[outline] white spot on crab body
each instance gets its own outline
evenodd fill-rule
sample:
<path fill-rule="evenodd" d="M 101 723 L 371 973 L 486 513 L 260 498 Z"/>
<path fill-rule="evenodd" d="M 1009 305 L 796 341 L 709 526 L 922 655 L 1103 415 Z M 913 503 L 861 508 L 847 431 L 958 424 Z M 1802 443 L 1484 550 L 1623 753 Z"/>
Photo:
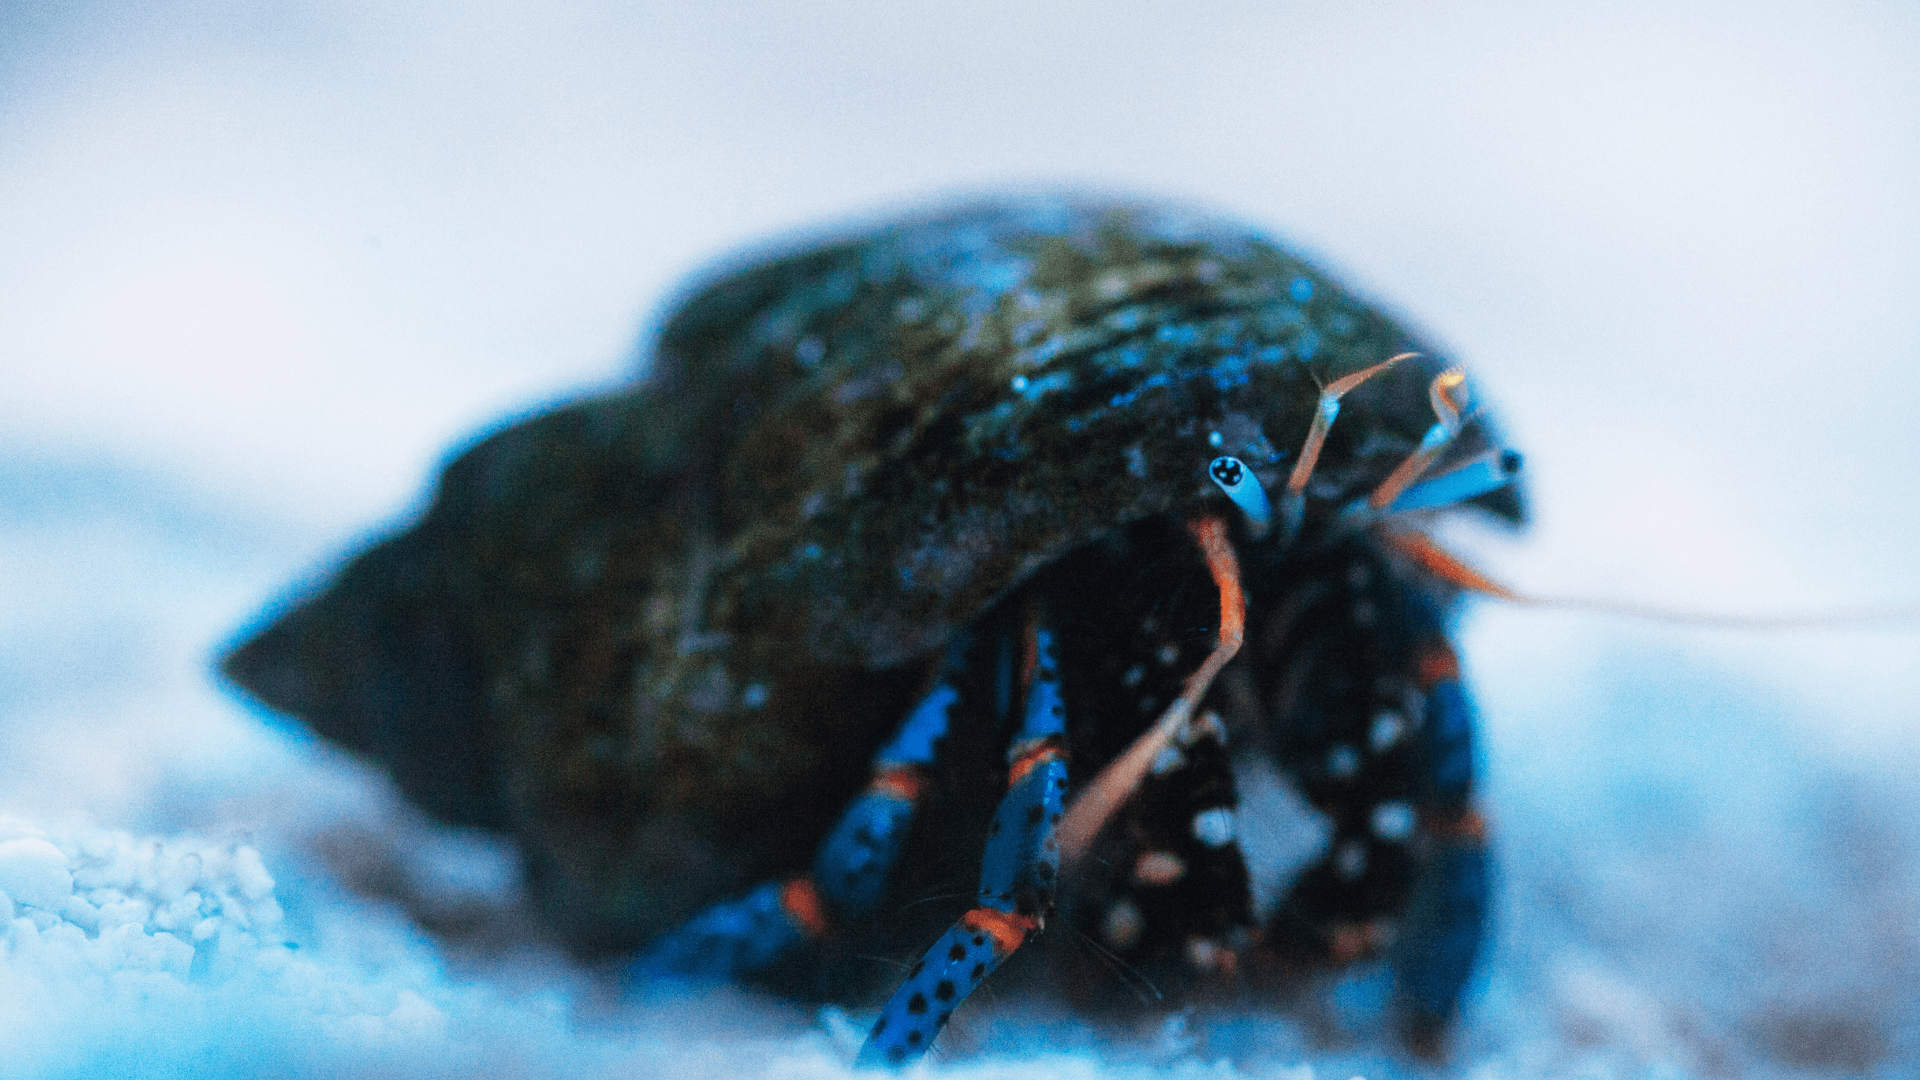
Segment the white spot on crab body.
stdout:
<path fill-rule="evenodd" d="M 1375 807 L 1371 816 L 1371 825 L 1373 833 L 1386 841 L 1404 841 L 1413 834 L 1416 819 L 1414 809 L 1405 802 L 1394 801 L 1383 803 Z"/>
<path fill-rule="evenodd" d="M 1102 919 L 1102 935 L 1110 946 L 1120 949 L 1128 948 L 1138 940 L 1145 927 L 1144 917 L 1139 908 L 1130 901 L 1122 899 L 1110 906 Z"/>
<path fill-rule="evenodd" d="M 1166 886 L 1178 881 L 1185 875 L 1187 868 L 1183 859 L 1176 853 L 1161 851 L 1143 853 L 1136 861 L 1133 872 L 1134 879 L 1148 886 Z"/>
<path fill-rule="evenodd" d="M 742 693 L 742 702 L 748 709 L 758 709 L 766 703 L 768 696 L 768 689 L 761 683 L 752 683 L 745 687 Z"/>
<path fill-rule="evenodd" d="M 1368 860 L 1364 845 L 1357 841 L 1350 840 L 1341 845 L 1335 854 L 1334 868 L 1339 876 L 1348 880 L 1357 879 L 1365 873 Z"/>
<path fill-rule="evenodd" d="M 1406 721 L 1398 712 L 1391 710 L 1383 710 L 1374 717 L 1369 734 L 1369 745 L 1376 753 L 1383 752 L 1398 743 L 1406 731 Z"/>
<path fill-rule="evenodd" d="M 1209 938 L 1194 937 L 1189 939 L 1186 946 L 1186 953 L 1189 964 L 1197 970 L 1209 972 L 1217 970 L 1221 965 L 1224 951 L 1219 943 Z"/>
<path fill-rule="evenodd" d="M 1232 810 L 1224 807 L 1214 807 L 1196 814 L 1191 823 L 1192 835 L 1207 847 L 1220 848 L 1233 841 L 1236 831 L 1236 821 Z"/>
<path fill-rule="evenodd" d="M 1345 744 L 1337 744 L 1328 751 L 1327 767 L 1329 775 L 1337 779 L 1350 779 L 1359 772 L 1360 758 L 1358 752 L 1352 747 Z"/>

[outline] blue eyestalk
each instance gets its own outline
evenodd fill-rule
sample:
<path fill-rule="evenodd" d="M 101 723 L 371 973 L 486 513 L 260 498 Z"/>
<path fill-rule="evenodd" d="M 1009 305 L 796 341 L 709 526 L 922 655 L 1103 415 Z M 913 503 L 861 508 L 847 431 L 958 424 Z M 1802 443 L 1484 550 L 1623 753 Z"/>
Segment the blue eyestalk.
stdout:
<path fill-rule="evenodd" d="M 1257 476 L 1237 457 L 1225 455 L 1213 459 L 1208 468 L 1209 476 L 1246 516 L 1251 526 L 1255 539 L 1263 536 L 1270 527 L 1272 518 L 1271 502 Z"/>

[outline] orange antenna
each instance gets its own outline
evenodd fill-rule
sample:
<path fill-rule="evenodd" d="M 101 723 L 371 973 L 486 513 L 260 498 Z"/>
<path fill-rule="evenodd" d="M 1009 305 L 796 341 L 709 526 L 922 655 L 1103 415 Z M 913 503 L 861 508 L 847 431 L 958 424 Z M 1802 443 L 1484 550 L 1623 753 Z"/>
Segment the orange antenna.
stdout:
<path fill-rule="evenodd" d="M 1428 394 L 1438 422 L 1427 431 L 1416 450 L 1401 462 L 1369 498 L 1369 505 L 1376 511 L 1386 508 L 1396 497 L 1423 474 L 1461 429 L 1467 401 L 1464 370 L 1456 367 L 1443 372 L 1432 380 Z"/>
<path fill-rule="evenodd" d="M 1419 353 L 1405 352 L 1340 378 L 1322 388 L 1312 423 L 1295 465 L 1289 476 L 1282 502 L 1283 521 L 1289 532 L 1297 528 L 1304 513 L 1304 492 L 1315 468 L 1329 430 L 1339 412 L 1341 397 L 1373 376 L 1404 360 L 1417 357 Z"/>

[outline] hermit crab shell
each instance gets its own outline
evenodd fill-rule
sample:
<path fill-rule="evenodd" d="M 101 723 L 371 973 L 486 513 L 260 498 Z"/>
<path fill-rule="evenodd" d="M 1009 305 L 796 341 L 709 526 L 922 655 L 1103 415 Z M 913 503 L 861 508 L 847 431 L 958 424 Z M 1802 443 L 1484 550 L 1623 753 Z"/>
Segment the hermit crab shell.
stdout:
<path fill-rule="evenodd" d="M 411 797 L 446 820 L 509 830 L 522 842 L 537 897 L 568 940 L 584 950 L 630 947 L 731 891 L 803 867 L 948 640 L 1041 567 L 1129 521 L 1233 508 L 1207 476 L 1212 458 L 1234 454 L 1277 494 L 1326 383 L 1405 351 L 1421 352 L 1351 391 L 1314 475 L 1307 530 L 1384 478 L 1434 422 L 1428 385 L 1447 363 L 1379 312 L 1279 245 L 1232 221 L 1152 204 L 1030 196 L 966 206 L 794 246 L 710 276 L 668 317 L 641 382 L 507 426 L 455 458 L 422 520 L 353 560 L 325 590 L 291 608 L 226 658 L 225 673 L 248 692 L 384 766 Z M 1492 444 L 1480 413 L 1455 444 L 1465 454 Z M 1479 502 L 1517 520 L 1519 499 L 1510 489 Z"/>

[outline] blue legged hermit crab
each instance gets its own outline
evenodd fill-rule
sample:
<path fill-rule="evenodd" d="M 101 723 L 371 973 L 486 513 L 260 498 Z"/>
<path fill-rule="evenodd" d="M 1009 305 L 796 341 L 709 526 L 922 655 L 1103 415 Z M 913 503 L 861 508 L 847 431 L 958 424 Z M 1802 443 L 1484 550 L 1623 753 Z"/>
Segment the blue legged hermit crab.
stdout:
<path fill-rule="evenodd" d="M 1095 1007 L 1120 980 L 1074 975 L 1090 954 L 1068 922 L 1177 1001 L 1274 992 L 1305 973 L 1383 954 L 1400 1032 L 1414 1050 L 1437 1050 L 1480 946 L 1488 901 L 1487 839 L 1473 803 L 1473 724 L 1444 625 L 1468 573 L 1414 531 L 1420 522 L 1470 506 L 1518 523 L 1517 460 L 1469 401 L 1461 374 L 1294 254 L 1235 223 L 1154 205 L 1028 196 L 932 213 L 745 263 L 706 280 L 667 320 L 642 382 L 507 426 L 453 459 L 421 521 L 353 559 L 332 583 L 231 653 L 224 669 L 246 691 L 385 766 L 411 798 L 446 820 L 508 831 L 524 849 L 532 894 L 559 934 L 583 953 L 634 952 L 633 978 L 713 976 L 813 998 L 859 999 L 893 986 L 861 1060 L 895 1065 L 920 1056 L 968 994 L 1019 949 L 1025 977 Z M 1235 811 L 1249 769 L 1283 777 L 1329 824 L 1324 850 L 1271 903 L 1255 904 Z"/>

